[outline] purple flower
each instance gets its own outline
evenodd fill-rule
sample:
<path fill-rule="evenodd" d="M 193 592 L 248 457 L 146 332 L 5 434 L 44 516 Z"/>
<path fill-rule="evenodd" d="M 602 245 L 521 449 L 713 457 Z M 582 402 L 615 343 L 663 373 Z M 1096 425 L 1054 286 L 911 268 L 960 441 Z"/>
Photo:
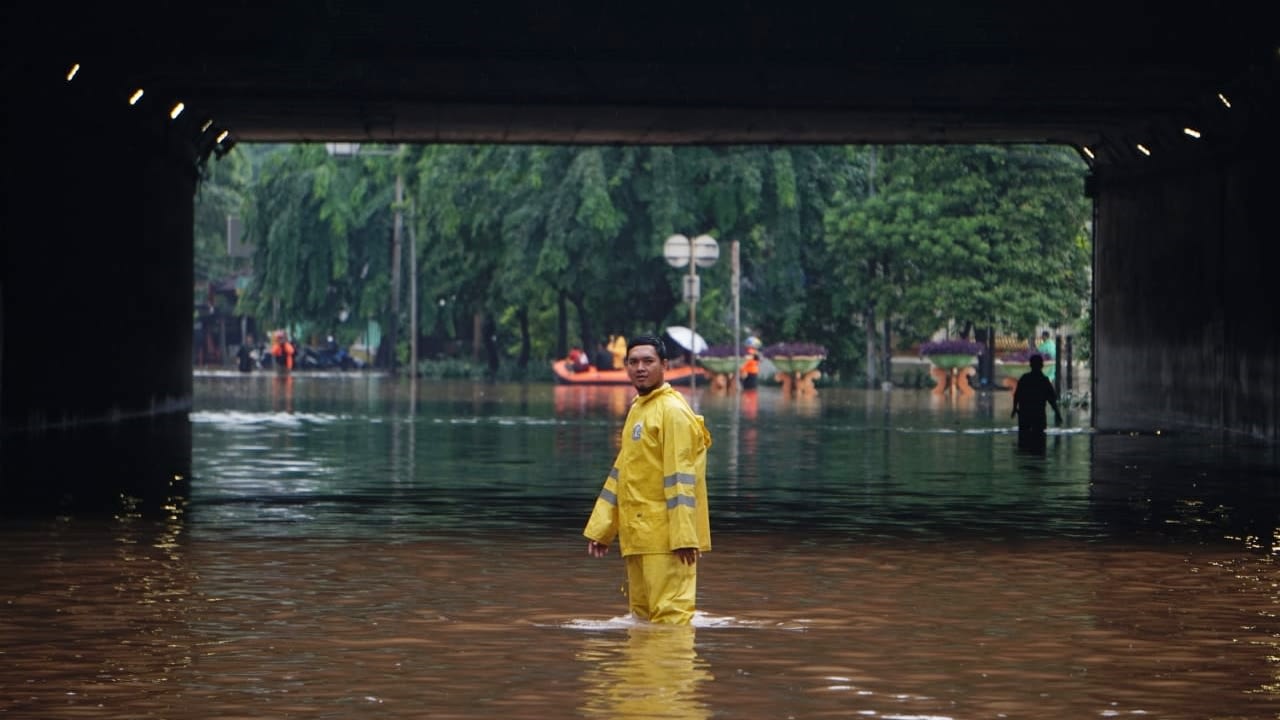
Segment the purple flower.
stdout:
<path fill-rule="evenodd" d="M 948 340 L 925 342 L 920 347 L 921 356 L 938 355 L 981 355 L 984 349 L 982 343 L 960 339 L 948 339 Z"/>
<path fill-rule="evenodd" d="M 731 358 L 735 356 L 735 350 L 732 344 L 726 344 L 724 345 L 710 345 L 698 354 L 701 357 L 714 358 Z M 746 354 L 746 349 L 736 351 L 737 356 L 745 358 Z"/>
<path fill-rule="evenodd" d="M 827 353 L 825 347 L 811 343 L 777 343 L 766 347 L 761 352 L 766 358 L 784 357 L 826 357 Z"/>
<path fill-rule="evenodd" d="M 1000 356 L 1000 360 L 1007 363 L 1028 363 L 1031 355 L 1036 353 L 1029 349 L 1023 349 L 1018 351 L 1004 354 Z"/>

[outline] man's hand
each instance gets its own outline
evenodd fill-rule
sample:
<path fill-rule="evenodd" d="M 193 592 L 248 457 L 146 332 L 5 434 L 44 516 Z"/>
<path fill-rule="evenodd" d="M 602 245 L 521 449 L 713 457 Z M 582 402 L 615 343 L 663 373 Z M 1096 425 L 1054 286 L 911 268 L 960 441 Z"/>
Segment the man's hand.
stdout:
<path fill-rule="evenodd" d="M 587 553 L 596 558 L 603 558 L 608 553 L 609 547 L 608 545 L 591 540 L 589 540 L 587 547 Z"/>
<path fill-rule="evenodd" d="M 694 546 L 689 548 L 678 548 L 673 551 L 683 565 L 695 565 L 700 554 L 699 550 Z"/>

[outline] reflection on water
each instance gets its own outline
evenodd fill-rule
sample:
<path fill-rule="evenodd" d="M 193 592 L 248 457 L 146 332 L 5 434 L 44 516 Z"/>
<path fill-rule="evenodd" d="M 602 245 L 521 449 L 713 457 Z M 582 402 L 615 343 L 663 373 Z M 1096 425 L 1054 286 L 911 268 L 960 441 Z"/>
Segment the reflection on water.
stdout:
<path fill-rule="evenodd" d="M 713 678 L 705 662 L 700 660 L 694 647 L 695 629 L 691 627 L 667 627 L 648 625 L 637 625 L 626 630 L 623 636 L 601 634 L 587 639 L 577 657 L 586 667 L 582 678 L 586 687 L 581 713 L 589 718 L 699 720 L 710 717 L 710 709 L 701 698 L 700 686 Z"/>
<path fill-rule="evenodd" d="M 923 392 L 822 391 L 816 398 L 788 399 L 770 387 L 740 395 L 691 394 L 715 435 L 708 472 L 717 550 L 704 556 L 699 574 L 700 612 L 693 628 L 653 628 L 626 619 L 622 562 L 587 562 L 580 531 L 615 452 L 630 389 L 392 382 L 368 376 L 197 377 L 197 410 L 192 416 L 196 471 L 189 500 L 151 518 L 125 506 L 112 518 L 71 516 L 6 522 L 0 621 L 0 714 L 23 718 L 386 717 L 1084 717 L 1276 717 L 1280 712 L 1277 481 L 1276 451 L 1196 436 L 1096 435 L 1075 425 L 1051 430 L 1043 453 L 1018 453 L 1006 393 L 948 400 Z"/>

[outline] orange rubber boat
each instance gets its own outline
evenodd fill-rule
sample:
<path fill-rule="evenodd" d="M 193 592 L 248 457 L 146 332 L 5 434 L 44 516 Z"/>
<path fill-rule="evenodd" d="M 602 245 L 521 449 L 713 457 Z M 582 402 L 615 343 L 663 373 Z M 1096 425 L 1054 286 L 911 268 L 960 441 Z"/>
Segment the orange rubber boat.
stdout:
<path fill-rule="evenodd" d="M 568 360 L 563 359 L 552 362 L 552 369 L 557 383 L 572 385 L 629 385 L 630 383 L 625 370 L 598 370 L 592 367 L 585 371 L 575 372 L 570 368 Z M 673 385 L 689 385 L 695 369 L 688 366 L 672 367 L 664 375 L 665 381 Z M 701 379 L 707 379 L 705 371 L 698 367 L 697 371 Z"/>

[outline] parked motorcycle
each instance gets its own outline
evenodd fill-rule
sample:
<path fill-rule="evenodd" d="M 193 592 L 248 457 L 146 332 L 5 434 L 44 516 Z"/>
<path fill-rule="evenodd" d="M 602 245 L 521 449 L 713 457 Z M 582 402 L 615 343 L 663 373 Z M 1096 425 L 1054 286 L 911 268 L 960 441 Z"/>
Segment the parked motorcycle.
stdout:
<path fill-rule="evenodd" d="M 340 346 L 330 338 L 323 346 L 317 347 L 304 346 L 295 361 L 295 367 L 300 369 L 323 370 L 343 370 L 364 369 L 365 363 L 349 354 L 346 349 Z"/>

